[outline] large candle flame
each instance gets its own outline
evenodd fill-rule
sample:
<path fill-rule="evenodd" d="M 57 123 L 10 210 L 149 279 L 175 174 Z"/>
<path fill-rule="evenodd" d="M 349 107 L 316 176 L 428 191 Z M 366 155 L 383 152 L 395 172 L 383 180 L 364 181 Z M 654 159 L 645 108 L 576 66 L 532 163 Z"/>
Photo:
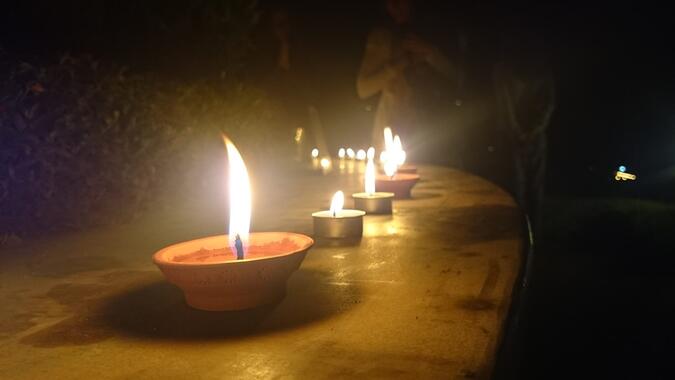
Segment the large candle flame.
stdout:
<path fill-rule="evenodd" d="M 330 208 L 330 212 L 333 217 L 335 217 L 342 211 L 344 204 L 344 193 L 341 191 L 337 191 L 334 195 L 332 199 Z"/>
<path fill-rule="evenodd" d="M 314 158 L 318 158 L 319 154 L 319 150 L 317 148 L 313 148 L 311 152 L 311 156 Z"/>
<path fill-rule="evenodd" d="M 355 155 L 355 151 L 351 148 L 348 148 L 346 151 L 347 155 L 349 159 L 354 159 L 356 154 Z"/>
<path fill-rule="evenodd" d="M 223 136 L 227 151 L 229 171 L 228 175 L 230 204 L 229 239 L 229 244 L 236 255 L 235 240 L 238 235 L 241 240 L 245 251 L 248 245 L 251 213 L 251 192 L 249 178 L 245 164 L 239 152 L 233 143 L 227 137 Z"/>
<path fill-rule="evenodd" d="M 346 152 L 345 148 L 339 148 L 338 155 L 339 158 L 341 159 L 345 158 Z"/>
<path fill-rule="evenodd" d="M 372 158 L 368 160 L 365 173 L 365 192 L 368 194 L 372 194 L 376 192 L 375 185 L 375 178 L 376 174 L 375 165 Z"/>

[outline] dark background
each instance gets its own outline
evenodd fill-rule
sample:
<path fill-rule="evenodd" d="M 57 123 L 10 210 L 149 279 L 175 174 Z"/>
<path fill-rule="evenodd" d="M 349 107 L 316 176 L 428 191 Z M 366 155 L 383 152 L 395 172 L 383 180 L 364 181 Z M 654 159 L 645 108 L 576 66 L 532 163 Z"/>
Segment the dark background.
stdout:
<path fill-rule="evenodd" d="M 490 68 L 497 56 L 500 32 L 517 30 L 543 38 L 553 52 L 558 104 L 548 131 L 548 165 L 545 229 L 536 251 L 532 292 L 524 312 L 525 332 L 517 340 L 523 354 L 516 366 L 524 368 L 519 378 L 670 378 L 669 364 L 673 353 L 673 266 L 675 209 L 671 204 L 675 182 L 675 69 L 675 52 L 670 8 L 647 2 L 614 2 L 514 3 L 419 1 L 425 36 L 440 45 L 451 58 L 457 59 L 456 34 L 460 29 L 468 37 L 468 47 L 462 59 L 469 76 L 466 90 L 478 94 L 490 93 Z M 26 60 L 45 64 L 56 61 L 65 52 L 90 54 L 102 60 L 129 66 L 134 72 L 187 82 L 218 77 L 222 62 L 212 58 L 221 47 L 223 30 L 204 22 L 204 12 L 226 2 L 210 1 L 176 2 L 158 1 L 29 1 L 4 3 L 0 18 L 0 48 Z M 309 83 L 331 146 L 356 146 L 369 137 L 374 99 L 360 100 L 355 94 L 355 80 L 367 33 L 383 17 L 379 1 L 291 1 L 286 4 L 293 17 L 294 39 L 303 57 L 304 73 Z M 465 169 L 499 182 L 511 168 L 508 153 L 494 128 L 484 128 L 464 149 L 471 162 Z M 256 30 L 251 39 L 235 21 L 230 34 L 242 33 L 242 42 L 233 49 L 248 54 L 244 61 L 256 56 Z M 613 173 L 622 164 L 639 177 L 636 182 L 616 182 Z M 258 11 L 277 6 L 276 2 L 260 2 Z M 254 29 L 263 28 L 264 16 Z"/>
<path fill-rule="evenodd" d="M 675 149 L 671 129 L 673 115 L 669 106 L 675 95 L 675 80 L 673 72 L 672 28 L 667 9 L 648 2 L 589 2 L 492 4 L 485 2 L 458 2 L 428 1 L 420 3 L 418 15 L 426 27 L 428 37 L 440 42 L 451 57 L 456 53 L 455 38 L 458 29 L 468 36 L 468 47 L 464 59 L 470 85 L 479 86 L 496 54 L 498 34 L 514 26 L 544 36 L 554 52 L 558 90 L 558 106 L 549 130 L 549 191 L 556 193 L 628 194 L 669 199 L 675 166 Z M 0 47 L 39 60 L 48 60 L 63 52 L 84 52 L 132 67 L 136 71 L 162 72 L 173 77 L 190 79 L 208 73 L 210 44 L 217 47 L 217 42 L 205 40 L 204 26 L 195 21 L 204 10 L 199 1 L 189 5 L 178 2 L 145 1 L 141 2 L 89 1 L 56 1 L 13 2 L 5 4 L 2 14 Z M 373 103 L 356 98 L 354 83 L 366 35 L 371 26 L 383 17 L 379 2 L 330 2 L 290 1 L 285 3 L 293 18 L 294 32 L 309 63 L 308 76 L 314 80 L 316 99 L 325 126 L 334 145 L 353 144 L 363 140 L 371 115 L 365 108 Z M 622 164 L 640 176 L 638 183 L 617 187 L 610 173 Z M 488 135 L 480 145 L 469 147 L 484 161 L 492 160 L 486 149 L 492 141 Z M 263 10 L 279 3 L 262 1 L 259 5 Z"/>

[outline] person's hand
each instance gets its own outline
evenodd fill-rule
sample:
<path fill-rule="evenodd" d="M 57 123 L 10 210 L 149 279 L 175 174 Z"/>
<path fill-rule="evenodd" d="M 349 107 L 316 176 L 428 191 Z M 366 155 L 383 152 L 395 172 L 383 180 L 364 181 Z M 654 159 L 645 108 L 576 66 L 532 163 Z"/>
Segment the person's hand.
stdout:
<path fill-rule="evenodd" d="M 426 41 L 420 38 L 415 35 L 409 35 L 403 40 L 402 45 L 403 49 L 414 57 L 418 59 L 424 60 L 428 60 L 435 51 L 435 47 Z"/>
<path fill-rule="evenodd" d="M 397 75 L 401 73 L 407 68 L 410 63 L 409 59 L 407 57 L 403 56 L 390 62 L 387 66 L 390 71 L 395 75 Z"/>

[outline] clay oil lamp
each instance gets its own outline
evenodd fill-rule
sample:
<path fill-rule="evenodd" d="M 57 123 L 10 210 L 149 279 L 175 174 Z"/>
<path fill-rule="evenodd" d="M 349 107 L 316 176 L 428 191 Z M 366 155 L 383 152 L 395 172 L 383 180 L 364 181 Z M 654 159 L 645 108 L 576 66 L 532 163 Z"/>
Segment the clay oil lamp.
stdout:
<path fill-rule="evenodd" d="M 394 197 L 397 199 L 411 198 L 411 191 L 420 178 L 418 174 L 401 173 L 397 173 L 397 164 L 395 160 L 390 157 L 388 157 L 383 166 L 385 174 L 377 174 L 375 187 L 381 191 L 394 193 Z"/>
<path fill-rule="evenodd" d="M 184 293 L 187 304 L 194 308 L 209 311 L 238 310 L 247 309 L 276 302 L 285 296 L 287 280 L 294 271 L 298 269 L 306 254 L 314 242 L 310 237 L 300 234 L 285 232 L 259 232 L 249 233 L 251 213 L 251 193 L 248 174 L 243 160 L 237 149 L 229 139 L 225 138 L 229 169 L 229 183 L 230 211 L 229 234 L 202 238 L 171 245 L 160 250 L 154 254 L 153 261 L 169 281 L 181 288 Z"/>
<path fill-rule="evenodd" d="M 316 170 L 320 168 L 319 149 L 317 148 L 313 148 L 311 152 L 312 162 L 312 168 Z"/>
<path fill-rule="evenodd" d="M 392 214 L 392 201 L 394 197 L 394 193 L 390 192 L 376 192 L 376 186 L 375 182 L 376 171 L 374 162 L 372 157 L 369 157 L 366 167 L 365 176 L 365 192 L 355 193 L 352 196 L 354 200 L 354 207 L 359 210 L 363 210 L 368 214 Z M 372 156 L 374 157 L 374 150 Z"/>
<path fill-rule="evenodd" d="M 365 212 L 361 210 L 343 209 L 344 203 L 344 193 L 338 190 L 332 198 L 330 209 L 326 211 L 321 211 L 313 213 L 314 236 L 318 238 L 337 238 L 361 238 L 363 229 L 363 216 Z"/>
<path fill-rule="evenodd" d="M 340 147 L 338 151 L 338 158 L 339 160 L 338 165 L 340 174 L 344 174 L 346 169 L 345 159 L 346 155 L 346 151 L 345 148 Z"/>

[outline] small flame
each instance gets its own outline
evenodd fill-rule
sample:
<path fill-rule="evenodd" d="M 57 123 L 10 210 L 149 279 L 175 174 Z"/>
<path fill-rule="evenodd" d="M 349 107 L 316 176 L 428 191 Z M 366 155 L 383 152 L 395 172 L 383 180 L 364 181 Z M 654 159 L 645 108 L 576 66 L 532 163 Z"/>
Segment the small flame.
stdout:
<path fill-rule="evenodd" d="M 355 157 L 355 153 L 353 149 L 352 148 L 348 148 L 346 151 L 347 155 L 349 158 L 350 159 L 354 159 Z"/>
<path fill-rule="evenodd" d="M 397 165 L 395 161 L 393 160 L 388 160 L 384 163 L 383 167 L 385 174 L 389 177 L 393 177 L 396 173 L 397 169 Z"/>
<path fill-rule="evenodd" d="M 380 153 L 379 160 L 382 164 L 386 162 L 388 157 L 388 152 L 385 150 Z"/>
<path fill-rule="evenodd" d="M 331 166 L 331 160 L 328 158 L 325 157 L 320 160 L 320 166 L 324 169 L 329 169 Z"/>
<path fill-rule="evenodd" d="M 338 156 L 341 160 L 342 159 L 345 157 L 346 152 L 344 148 L 340 148 L 338 152 Z"/>
<path fill-rule="evenodd" d="M 393 145 L 393 138 L 392 131 L 390 127 L 385 127 L 384 130 L 385 150 L 390 151 L 392 151 Z"/>
<path fill-rule="evenodd" d="M 370 160 L 374 159 L 375 155 L 375 148 L 371 146 L 371 147 L 368 148 L 367 153 L 367 158 Z"/>
<path fill-rule="evenodd" d="M 335 217 L 342 211 L 344 204 L 344 193 L 341 191 L 337 191 L 334 195 L 332 199 L 330 208 L 330 212 L 333 217 Z"/>
<path fill-rule="evenodd" d="M 403 165 L 406 159 L 406 154 L 404 150 L 402 148 L 402 144 L 399 135 L 395 135 L 393 143 L 393 151 L 394 159 L 397 165 L 399 166 Z"/>
<path fill-rule="evenodd" d="M 367 158 L 367 154 L 365 150 L 361 149 L 356 153 L 356 159 L 359 160 L 364 160 Z"/>
<path fill-rule="evenodd" d="M 240 236 L 245 251 L 248 245 L 251 213 L 251 191 L 248 173 L 244 162 L 239 152 L 233 143 L 227 137 L 223 136 L 227 152 L 229 172 L 228 177 L 230 204 L 229 239 L 229 243 L 232 250 L 236 255 L 235 242 L 236 236 Z"/>
<path fill-rule="evenodd" d="M 317 158 L 319 156 L 319 152 L 318 148 L 313 148 L 311 152 L 311 156 L 314 158 Z"/>
<path fill-rule="evenodd" d="M 365 176 L 365 192 L 368 194 L 372 194 L 376 192 L 375 185 L 375 178 L 376 174 L 375 165 L 372 158 L 367 161 Z"/>

